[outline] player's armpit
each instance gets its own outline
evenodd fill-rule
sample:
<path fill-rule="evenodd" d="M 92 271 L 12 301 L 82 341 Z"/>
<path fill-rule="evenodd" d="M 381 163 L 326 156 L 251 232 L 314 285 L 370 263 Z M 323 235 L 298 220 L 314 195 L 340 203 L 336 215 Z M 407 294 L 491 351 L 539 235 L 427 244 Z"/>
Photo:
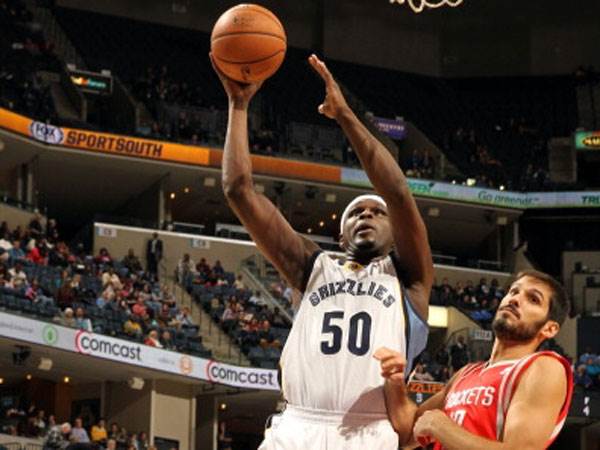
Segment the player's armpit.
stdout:
<path fill-rule="evenodd" d="M 526 450 L 545 449 L 556 425 L 556 421 L 567 396 L 567 379 L 564 366 L 555 358 L 544 356 L 540 356 L 526 371 L 522 376 L 508 410 L 502 440 L 506 448 L 516 448 Z M 535 427 L 530 421 L 535 417 Z"/>

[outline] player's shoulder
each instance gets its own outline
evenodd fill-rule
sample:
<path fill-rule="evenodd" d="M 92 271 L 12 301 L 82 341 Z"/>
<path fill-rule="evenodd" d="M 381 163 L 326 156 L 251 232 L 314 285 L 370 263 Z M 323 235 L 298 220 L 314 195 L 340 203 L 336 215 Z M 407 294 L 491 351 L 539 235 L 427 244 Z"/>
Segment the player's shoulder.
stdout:
<path fill-rule="evenodd" d="M 547 391 L 554 387 L 559 387 L 563 386 L 568 377 L 570 369 L 568 362 L 561 356 L 553 352 L 539 352 L 530 356 L 531 361 L 523 369 L 522 379 L 519 384 L 525 386 L 541 388 Z"/>

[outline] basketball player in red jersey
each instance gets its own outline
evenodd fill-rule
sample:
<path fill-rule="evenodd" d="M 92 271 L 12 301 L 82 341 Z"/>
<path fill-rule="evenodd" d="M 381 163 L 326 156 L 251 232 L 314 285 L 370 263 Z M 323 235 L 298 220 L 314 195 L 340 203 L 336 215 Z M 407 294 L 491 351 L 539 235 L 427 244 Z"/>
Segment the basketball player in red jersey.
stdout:
<path fill-rule="evenodd" d="M 458 371 L 443 390 L 418 406 L 409 399 L 404 382 L 404 361 L 402 355 L 385 348 L 379 349 L 373 356 L 380 361 L 382 374 L 386 380 L 385 391 L 388 415 L 404 446 L 414 444 L 413 438 L 423 446 L 435 440 L 435 449 L 463 450 L 476 449 L 542 449 L 548 447 L 558 434 L 568 413 L 573 386 L 570 364 L 564 358 L 553 352 L 535 352 L 542 342 L 556 335 L 568 312 L 568 303 L 565 291 L 559 283 L 547 274 L 535 271 L 521 272 L 500 304 L 492 325 L 496 337 L 489 361 L 470 364 Z"/>

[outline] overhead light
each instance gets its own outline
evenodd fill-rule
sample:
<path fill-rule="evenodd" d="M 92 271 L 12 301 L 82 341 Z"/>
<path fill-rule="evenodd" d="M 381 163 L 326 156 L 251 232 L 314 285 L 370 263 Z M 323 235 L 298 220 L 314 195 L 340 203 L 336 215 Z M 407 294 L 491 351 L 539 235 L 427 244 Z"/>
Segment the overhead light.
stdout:
<path fill-rule="evenodd" d="M 227 407 L 226 403 L 221 403 L 220 406 L 220 410 L 222 410 L 223 411 L 227 409 Z"/>
<path fill-rule="evenodd" d="M 474 186 L 476 184 L 477 180 L 474 178 L 467 178 L 466 183 L 467 186 Z"/>
<path fill-rule="evenodd" d="M 440 213 L 440 209 L 436 207 L 430 207 L 428 210 L 428 216 L 433 217 L 439 217 Z"/>
<path fill-rule="evenodd" d="M 186 194 L 190 192 L 190 188 L 189 187 L 185 187 L 184 189 L 184 193 L 186 193 Z"/>
<path fill-rule="evenodd" d="M 216 178 L 212 177 L 205 177 L 204 180 L 204 186 L 209 187 L 214 187 L 216 184 Z"/>
<path fill-rule="evenodd" d="M 47 371 L 51 370 L 53 363 L 52 359 L 44 357 L 41 357 L 38 365 L 38 369 L 42 370 Z"/>
<path fill-rule="evenodd" d="M 170 195 L 170 199 L 175 199 L 176 195 L 173 191 Z"/>
<path fill-rule="evenodd" d="M 30 374 L 26 374 L 26 378 L 27 380 L 31 380 L 32 379 L 32 375 Z"/>
<path fill-rule="evenodd" d="M 504 191 L 505 190 L 505 186 L 504 185 L 500 185 L 499 188 L 500 191 Z"/>
<path fill-rule="evenodd" d="M 132 377 L 128 379 L 128 384 L 131 389 L 138 390 L 142 390 L 145 384 L 144 379 L 143 379 L 139 377 Z"/>
<path fill-rule="evenodd" d="M 335 203 L 337 198 L 335 193 L 327 193 L 325 197 L 326 202 L 329 203 Z"/>
<path fill-rule="evenodd" d="M 260 194 L 263 194 L 265 191 L 265 186 L 262 184 L 257 183 L 257 184 L 254 185 L 255 191 Z"/>
<path fill-rule="evenodd" d="M 497 219 L 497 225 L 503 225 L 501 226 L 507 225 L 508 221 L 508 218 L 505 216 L 498 216 Z"/>
<path fill-rule="evenodd" d="M 324 227 L 325 224 L 324 221 L 320 221 L 319 224 L 320 227 Z"/>
<path fill-rule="evenodd" d="M 311 234 L 312 232 L 312 228 L 308 228 L 307 231 L 308 234 Z"/>
<path fill-rule="evenodd" d="M 70 382 L 70 378 L 69 376 L 65 376 L 63 379 L 64 384 L 65 383 L 69 383 Z"/>
<path fill-rule="evenodd" d="M 337 214 L 333 213 L 335 214 L 332 214 L 331 218 L 333 219 L 331 220 L 336 220 L 337 218 Z"/>
<path fill-rule="evenodd" d="M 3 384 L 4 382 L 4 378 L 0 378 L 0 384 Z"/>

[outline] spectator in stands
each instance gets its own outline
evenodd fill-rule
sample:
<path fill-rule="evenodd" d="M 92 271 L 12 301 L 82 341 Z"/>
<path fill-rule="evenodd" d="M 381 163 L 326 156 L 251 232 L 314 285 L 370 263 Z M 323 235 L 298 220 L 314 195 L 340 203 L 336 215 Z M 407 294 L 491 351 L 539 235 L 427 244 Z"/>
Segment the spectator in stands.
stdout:
<path fill-rule="evenodd" d="M 0 262 L 0 287 L 12 287 L 12 284 L 10 278 L 11 278 L 8 270 L 5 264 Z"/>
<path fill-rule="evenodd" d="M 139 338 L 143 333 L 142 327 L 140 322 L 142 322 L 140 318 L 136 316 L 130 316 L 125 322 L 123 326 L 123 331 L 129 336 L 133 338 Z"/>
<path fill-rule="evenodd" d="M 31 422 L 31 435 L 33 436 L 40 437 L 45 435 L 47 431 L 47 427 L 48 425 L 46 421 L 45 414 L 45 410 L 38 410 L 36 415 Z"/>
<path fill-rule="evenodd" d="M 435 381 L 433 377 L 430 373 L 425 370 L 425 366 L 421 363 L 420 362 L 416 364 L 414 372 L 412 375 L 412 379 L 416 381 L 421 381 L 430 382 Z"/>
<path fill-rule="evenodd" d="M 117 442 L 116 440 L 111 438 L 112 439 L 108 439 L 106 443 L 106 450 L 117 450 Z"/>
<path fill-rule="evenodd" d="M 82 307 L 78 307 L 75 311 L 75 327 L 81 330 L 89 331 L 93 331 L 92 323 L 90 319 L 85 316 L 85 312 Z"/>
<path fill-rule="evenodd" d="M 577 369 L 574 375 L 574 382 L 575 386 L 580 386 L 586 389 L 590 389 L 593 385 L 593 381 L 587 371 L 587 366 L 584 364 L 580 364 Z"/>
<path fill-rule="evenodd" d="M 108 433 L 108 439 L 116 441 L 119 436 L 120 430 L 118 423 L 114 422 L 110 424 L 110 429 Z"/>
<path fill-rule="evenodd" d="M 183 307 L 181 311 L 177 314 L 176 319 L 177 321 L 183 329 L 198 328 L 198 327 L 192 319 L 190 309 L 187 307 Z"/>
<path fill-rule="evenodd" d="M 8 273 L 12 282 L 12 286 L 16 289 L 27 286 L 27 276 L 23 269 L 23 265 L 18 261 L 13 268 L 9 269 Z"/>
<path fill-rule="evenodd" d="M 233 440 L 229 434 L 226 429 L 226 424 L 223 420 L 219 424 L 218 446 L 218 450 L 232 450 L 232 446 Z"/>
<path fill-rule="evenodd" d="M 447 383 L 451 378 L 451 374 L 449 369 L 447 366 L 443 366 L 436 372 L 435 377 L 435 381 L 443 383 Z"/>
<path fill-rule="evenodd" d="M 67 422 L 60 425 L 56 425 L 51 428 L 44 442 L 44 450 L 50 449 L 51 450 L 62 450 L 66 449 L 69 445 L 68 435 L 71 433 L 71 425 Z"/>
<path fill-rule="evenodd" d="M 70 437 L 72 442 L 77 443 L 89 443 L 90 441 L 87 431 L 83 427 L 83 421 L 81 417 L 77 417 L 75 420 L 74 425 L 71 430 Z"/>
<path fill-rule="evenodd" d="M 220 277 L 224 276 L 225 272 L 224 269 L 221 264 L 220 260 L 216 260 L 213 268 L 212 271 L 215 275 L 215 276 Z"/>
<path fill-rule="evenodd" d="M 146 252 L 147 270 L 150 276 L 157 280 L 158 280 L 158 266 L 163 256 L 163 241 L 159 239 L 158 232 L 153 232 L 152 239 L 148 240 L 146 247 Z"/>
<path fill-rule="evenodd" d="M 59 234 L 56 220 L 52 218 L 50 218 L 47 223 L 46 232 L 46 236 L 49 242 L 54 243 L 58 242 L 59 238 Z"/>
<path fill-rule="evenodd" d="M 246 288 L 244 281 L 243 283 L 243 279 L 242 275 L 238 275 L 234 281 L 233 287 L 234 286 L 236 290 L 245 290 Z"/>
<path fill-rule="evenodd" d="M 136 303 L 133 305 L 132 309 L 132 313 L 140 317 L 142 317 L 147 314 L 147 309 L 146 305 L 144 301 L 144 296 L 140 293 L 139 293 L 136 299 Z"/>
<path fill-rule="evenodd" d="M 102 286 L 105 287 L 111 282 L 112 287 L 115 291 L 120 290 L 124 287 L 123 286 L 118 275 L 115 272 L 113 266 L 108 266 L 106 270 L 102 275 Z"/>
<path fill-rule="evenodd" d="M 96 302 L 96 306 L 101 309 L 106 308 L 111 308 L 110 303 L 111 305 L 111 300 L 109 292 L 105 291 L 102 291 L 100 295 L 97 299 Z"/>
<path fill-rule="evenodd" d="M 451 365 L 454 373 L 469 362 L 468 348 L 464 341 L 464 336 L 458 336 L 456 343 L 450 347 L 450 353 Z"/>
<path fill-rule="evenodd" d="M 103 446 L 107 443 L 108 435 L 107 431 L 105 427 L 105 420 L 101 417 L 96 424 L 91 428 L 91 441 L 96 444 L 102 445 Z"/>
<path fill-rule="evenodd" d="M 28 253 L 26 258 L 33 263 L 39 265 L 47 265 L 47 248 L 45 244 L 45 240 L 43 238 L 35 244 Z"/>
<path fill-rule="evenodd" d="M 599 358 L 594 359 L 591 357 L 589 357 L 586 362 L 586 371 L 587 375 L 591 378 L 594 385 L 600 387 L 600 363 Z"/>
<path fill-rule="evenodd" d="M 21 247 L 21 241 L 17 239 L 18 240 L 14 240 L 12 244 L 12 248 L 8 250 L 8 253 L 9 259 L 13 264 L 18 261 L 18 262 L 22 262 L 26 259 L 26 255 L 22 248 Z"/>
<path fill-rule="evenodd" d="M 271 330 L 271 323 L 267 320 L 263 320 L 257 332 L 257 336 L 259 344 L 262 348 L 270 347 L 277 348 L 281 348 L 281 344 L 274 336 Z"/>
<path fill-rule="evenodd" d="M 211 272 L 210 267 L 207 262 L 205 258 L 201 258 L 197 265 L 196 266 L 196 270 L 199 274 L 204 276 L 204 279 Z"/>
<path fill-rule="evenodd" d="M 147 434 L 145 431 L 141 431 L 138 436 L 138 450 L 148 450 L 149 444 L 149 442 Z"/>
<path fill-rule="evenodd" d="M 71 286 L 72 279 L 68 277 L 63 280 L 62 284 L 58 290 L 56 295 L 57 301 L 57 305 L 62 309 L 69 307 L 74 303 L 75 299 L 75 293 Z"/>
<path fill-rule="evenodd" d="M 162 334 L 161 335 L 160 341 L 164 349 L 169 350 L 176 351 L 177 349 L 175 343 L 172 338 L 171 333 L 167 330 L 163 330 Z"/>
<path fill-rule="evenodd" d="M 112 258 L 107 249 L 103 247 L 99 251 L 98 257 L 97 255 L 94 261 L 98 264 L 105 265 L 112 265 Z"/>
<path fill-rule="evenodd" d="M 188 275 L 193 275 L 195 268 L 195 264 L 188 253 L 185 253 L 178 263 L 176 271 L 177 281 L 183 283 L 187 279 Z"/>
<path fill-rule="evenodd" d="M 237 303 L 236 298 L 232 296 L 229 300 L 221 318 L 221 325 L 223 330 L 228 333 L 235 328 L 239 320 L 239 316 L 237 308 Z"/>
<path fill-rule="evenodd" d="M 157 330 L 150 330 L 147 337 L 144 341 L 144 344 L 150 346 L 154 347 L 161 348 L 163 347 L 159 339 Z"/>
<path fill-rule="evenodd" d="M 134 250 L 130 248 L 127 255 L 123 259 L 122 263 L 130 272 L 137 273 L 142 271 L 142 266 L 139 258 L 135 255 Z"/>
<path fill-rule="evenodd" d="M 248 300 L 250 304 L 257 306 L 262 306 L 266 304 L 263 298 L 262 297 L 261 292 L 257 290 Z"/>
<path fill-rule="evenodd" d="M 28 228 L 28 232 L 32 238 L 37 239 L 41 238 L 43 235 L 42 216 L 37 211 L 29 223 Z"/>
<path fill-rule="evenodd" d="M 277 327 L 282 328 L 289 326 L 288 322 L 284 315 L 281 312 L 279 307 L 275 307 L 273 313 L 271 317 L 271 323 L 273 327 Z"/>
<path fill-rule="evenodd" d="M 74 312 L 72 308 L 68 307 L 57 316 L 53 319 L 61 325 L 68 327 L 75 328 L 76 324 L 74 316 Z"/>

